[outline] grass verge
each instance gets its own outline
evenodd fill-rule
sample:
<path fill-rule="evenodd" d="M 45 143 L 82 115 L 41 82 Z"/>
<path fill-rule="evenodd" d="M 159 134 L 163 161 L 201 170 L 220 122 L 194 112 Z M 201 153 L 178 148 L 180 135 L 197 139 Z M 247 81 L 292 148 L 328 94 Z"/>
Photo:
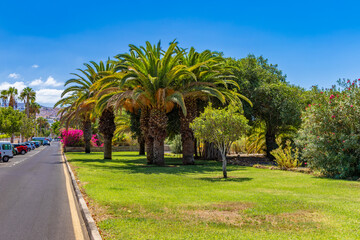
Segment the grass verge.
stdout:
<path fill-rule="evenodd" d="M 198 161 L 196 166 L 182 166 L 180 159 L 168 157 L 166 161 L 169 166 L 163 167 L 147 166 L 145 158 L 133 152 L 122 152 L 113 154 L 113 160 L 102 160 L 102 153 L 85 154 L 81 153 L 66 153 L 68 159 L 81 184 L 81 188 L 87 196 L 91 210 L 104 238 L 109 239 L 360 239 L 360 183 L 348 181 L 319 178 L 306 174 L 238 166 L 228 166 L 229 179 L 222 179 L 221 163 L 209 161 Z"/>

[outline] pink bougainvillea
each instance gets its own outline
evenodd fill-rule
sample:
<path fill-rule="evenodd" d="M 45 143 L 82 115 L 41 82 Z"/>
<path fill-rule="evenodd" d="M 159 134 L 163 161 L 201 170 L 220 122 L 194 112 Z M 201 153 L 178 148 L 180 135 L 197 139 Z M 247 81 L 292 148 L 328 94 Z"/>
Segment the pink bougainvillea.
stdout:
<path fill-rule="evenodd" d="M 60 130 L 60 134 L 62 139 L 61 141 L 65 147 L 73 147 L 84 146 L 83 133 L 83 131 L 81 130 L 75 129 L 71 129 L 71 128 L 67 130 L 66 129 L 62 129 Z"/>
<path fill-rule="evenodd" d="M 92 146 L 97 147 L 103 147 L 104 143 L 101 143 L 97 135 L 95 133 L 93 136 L 92 134 L 91 142 Z"/>

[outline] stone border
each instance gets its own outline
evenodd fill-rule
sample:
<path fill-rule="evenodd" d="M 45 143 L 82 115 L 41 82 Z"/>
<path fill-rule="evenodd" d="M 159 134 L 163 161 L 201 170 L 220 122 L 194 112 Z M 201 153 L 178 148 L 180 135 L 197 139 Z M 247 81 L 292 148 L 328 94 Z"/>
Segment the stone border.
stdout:
<path fill-rule="evenodd" d="M 102 240 L 101 236 L 99 232 L 96 224 L 88 208 L 80 190 L 74 175 L 63 151 L 61 147 L 61 152 L 67 166 L 68 171 L 70 175 L 74 191 L 75 191 L 76 197 L 79 204 L 81 213 L 85 223 L 88 233 L 89 236 L 91 240 Z"/>

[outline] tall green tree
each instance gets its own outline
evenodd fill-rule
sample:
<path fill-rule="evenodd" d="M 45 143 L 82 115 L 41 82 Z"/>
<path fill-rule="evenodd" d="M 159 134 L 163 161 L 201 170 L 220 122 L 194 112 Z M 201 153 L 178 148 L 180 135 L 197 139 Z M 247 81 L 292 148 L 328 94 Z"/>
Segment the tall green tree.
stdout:
<path fill-rule="evenodd" d="M 233 74 L 240 87 L 240 92 L 248 97 L 253 104 L 252 108 L 248 103 L 244 102 L 245 115 L 253 125 L 259 122 L 264 122 L 266 131 L 265 136 L 267 158 L 274 159 L 270 152 L 277 148 L 276 140 L 276 136 L 281 133 L 299 125 L 301 110 L 303 106 L 303 100 L 302 89 L 292 86 L 286 82 L 286 77 L 276 64 L 270 64 L 267 59 L 261 57 L 257 57 L 250 55 L 245 58 L 237 60 L 233 59 L 227 59 L 227 65 L 232 68 Z"/>
<path fill-rule="evenodd" d="M 18 110 L 14 110 L 14 109 L 10 107 L 5 107 L 7 108 L 0 108 L 0 132 L 6 134 L 12 135 L 15 133 L 19 133 L 22 125 L 23 119 L 25 115 Z M 13 136 L 10 141 L 13 142 Z"/>
<path fill-rule="evenodd" d="M 266 152 L 268 157 L 272 159 L 273 157 L 270 152 L 278 147 L 276 142 L 276 138 L 279 134 L 291 131 L 295 131 L 300 127 L 301 121 L 301 115 L 306 99 L 303 98 L 303 90 L 297 87 L 284 83 L 274 83 L 270 84 L 265 84 L 255 89 L 256 94 L 254 94 L 254 102 L 259 103 L 254 106 L 254 115 L 264 121 L 266 126 L 265 138 L 266 144 Z"/>

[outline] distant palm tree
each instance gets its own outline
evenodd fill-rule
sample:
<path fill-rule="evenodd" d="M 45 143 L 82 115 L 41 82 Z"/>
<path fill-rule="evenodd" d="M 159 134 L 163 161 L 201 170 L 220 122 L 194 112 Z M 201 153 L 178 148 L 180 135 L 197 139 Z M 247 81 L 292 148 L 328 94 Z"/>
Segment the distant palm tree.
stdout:
<path fill-rule="evenodd" d="M 5 107 L 7 107 L 8 94 L 7 90 L 2 90 L 0 93 L 0 97 L 2 100 L 4 108 Z"/>
<path fill-rule="evenodd" d="M 8 88 L 7 93 L 9 97 L 9 106 L 13 108 L 13 110 L 16 106 L 16 98 L 18 94 L 18 90 L 14 87 L 9 87 L 9 90 Z"/>
<path fill-rule="evenodd" d="M 32 88 L 28 87 L 25 87 L 20 94 L 20 99 L 23 100 L 26 107 L 26 112 L 28 119 L 30 116 L 30 102 L 34 102 L 36 98 L 36 93 Z"/>
<path fill-rule="evenodd" d="M 30 117 L 32 117 L 36 119 L 36 115 L 40 113 L 41 106 L 38 103 L 34 102 L 30 102 L 29 107 L 29 113 Z"/>

